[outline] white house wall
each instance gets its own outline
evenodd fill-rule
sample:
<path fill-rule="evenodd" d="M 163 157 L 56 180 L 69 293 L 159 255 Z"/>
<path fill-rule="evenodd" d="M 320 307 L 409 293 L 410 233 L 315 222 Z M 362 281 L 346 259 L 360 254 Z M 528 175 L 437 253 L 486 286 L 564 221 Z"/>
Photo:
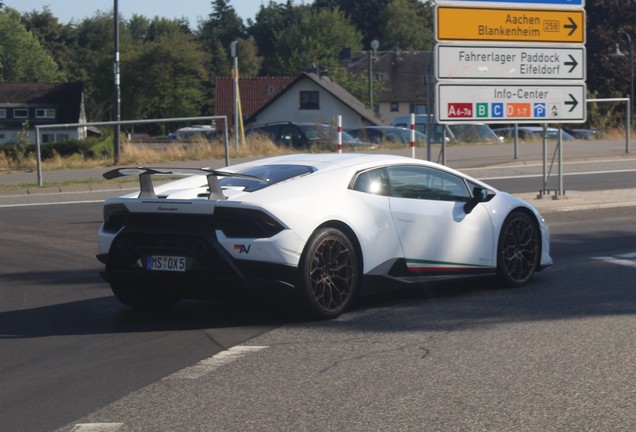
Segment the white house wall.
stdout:
<path fill-rule="evenodd" d="M 282 94 L 256 118 L 252 125 L 258 125 L 283 121 L 296 122 L 312 122 L 319 123 L 336 124 L 338 115 L 342 115 L 342 124 L 343 128 L 354 128 L 370 124 L 362 120 L 359 114 L 314 82 L 308 79 L 304 79 Z M 320 109 L 316 110 L 300 110 L 300 91 L 319 91 L 319 103 Z"/>

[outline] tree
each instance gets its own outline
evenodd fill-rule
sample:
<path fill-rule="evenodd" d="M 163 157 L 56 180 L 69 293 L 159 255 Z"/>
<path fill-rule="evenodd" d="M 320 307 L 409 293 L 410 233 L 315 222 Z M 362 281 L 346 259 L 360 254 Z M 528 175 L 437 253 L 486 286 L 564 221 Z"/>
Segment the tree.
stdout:
<path fill-rule="evenodd" d="M 623 97 L 630 94 L 630 86 L 629 79 L 630 73 L 628 40 L 624 33 L 629 34 L 636 50 L 636 9 L 634 0 L 625 1 L 617 0 L 597 0 L 586 3 L 587 27 L 587 64 L 594 67 L 587 67 L 587 83 L 590 90 L 594 91 L 601 97 Z M 617 44 L 626 57 L 616 58 L 611 55 L 615 50 Z"/>
<path fill-rule="evenodd" d="M 10 8 L 3 8 L 0 12 L 0 56 L 0 81 L 5 82 L 55 82 L 60 81 L 61 75 L 55 62 L 50 54 L 41 46 L 36 37 L 25 28 L 18 12 Z"/>
<path fill-rule="evenodd" d="M 122 111 L 127 118 L 159 118 L 193 116 L 200 116 L 204 98 L 203 84 L 207 79 L 204 64 L 205 53 L 201 51 L 193 37 L 180 31 L 174 31 L 144 44 L 143 49 L 138 50 L 138 55 L 127 62 L 126 74 L 122 76 Z"/>
<path fill-rule="evenodd" d="M 250 39 L 241 39 L 237 39 L 238 65 L 240 76 L 257 76 L 260 70 L 262 62 L 262 58 L 258 54 L 258 49 L 254 41 Z"/>
<path fill-rule="evenodd" d="M 113 55 L 114 45 L 113 12 L 106 13 L 98 11 L 94 16 L 86 18 L 79 23 L 76 28 L 77 45 L 73 53 L 73 60 L 74 68 L 72 72 L 74 79 L 85 83 L 85 94 L 87 117 L 94 120 L 110 120 L 113 107 L 114 80 L 113 71 Z M 120 37 L 121 67 L 122 81 L 126 71 L 126 62 L 132 54 L 133 43 L 124 21 L 120 19 Z M 122 107 L 126 102 L 122 100 Z"/>
<path fill-rule="evenodd" d="M 377 39 L 383 41 L 383 36 L 381 32 L 383 22 L 382 21 L 381 15 L 391 0 L 315 0 L 313 7 L 317 10 L 330 9 L 339 8 L 351 21 L 363 36 L 362 42 L 364 47 L 369 47 L 372 40 Z"/>
<path fill-rule="evenodd" d="M 432 50 L 433 36 L 432 25 L 423 14 L 414 13 L 417 9 L 414 4 L 413 0 L 392 0 L 381 14 L 381 38 L 382 45 L 390 49 L 399 47 L 404 50 Z"/>
<path fill-rule="evenodd" d="M 51 12 L 47 5 L 41 11 L 33 10 L 22 15 L 22 22 L 28 31 L 30 31 L 37 38 L 39 42 L 51 55 L 57 64 L 63 79 L 68 80 L 72 74 L 72 49 L 75 44 L 75 33 L 72 25 L 63 25 L 58 20 Z"/>
<path fill-rule="evenodd" d="M 119 28 L 120 49 L 121 109 L 122 119 L 150 118 L 200 115 L 205 100 L 204 85 L 208 80 L 204 67 L 207 58 L 188 26 L 182 19 L 169 19 L 157 17 L 150 19 L 134 14 L 128 22 L 120 18 Z M 89 118 L 100 120 L 108 120 L 113 107 L 114 79 L 113 72 L 113 14 L 99 12 L 77 25 L 77 47 L 75 51 L 75 63 L 83 66 L 81 71 L 86 90 L 86 107 Z"/>
<path fill-rule="evenodd" d="M 131 37 L 135 41 L 155 41 L 163 36 L 177 32 L 181 32 L 187 34 L 192 34 L 188 22 L 185 18 L 179 19 L 169 19 L 155 16 L 152 20 L 138 14 L 134 14 L 129 21 L 125 22 Z"/>
<path fill-rule="evenodd" d="M 297 8 L 295 19 L 286 30 L 276 34 L 276 53 L 267 53 L 275 58 L 270 73 L 280 75 L 295 75 L 314 66 L 323 67 L 338 65 L 338 56 L 343 47 L 349 47 L 353 49 L 360 49 L 362 36 L 338 8 L 318 10 L 303 6 Z"/>
<path fill-rule="evenodd" d="M 246 31 L 242 20 L 237 14 L 233 7 L 229 5 L 227 0 L 214 0 L 212 3 L 212 11 L 207 22 L 205 23 L 206 33 L 219 40 L 222 46 L 227 47 L 233 41 L 238 38 L 246 36 Z"/>
<path fill-rule="evenodd" d="M 266 75 L 272 75 L 277 66 L 277 62 L 273 54 L 277 49 L 277 43 L 278 35 L 284 32 L 287 27 L 289 27 L 294 20 L 294 8 L 290 0 L 286 5 L 270 0 L 267 6 L 261 5 L 259 10 L 248 32 L 255 42 L 259 52 L 263 58 L 261 68 L 261 74 Z"/>
<path fill-rule="evenodd" d="M 329 69 L 330 77 L 342 87 L 354 96 L 366 106 L 369 106 L 369 95 L 368 74 L 362 73 L 350 73 L 346 68 L 338 67 Z M 387 91 L 384 81 L 374 78 L 373 81 L 373 87 L 375 94 L 380 94 Z M 374 105 L 373 110 L 378 111 L 379 102 L 376 97 L 373 104 Z"/>

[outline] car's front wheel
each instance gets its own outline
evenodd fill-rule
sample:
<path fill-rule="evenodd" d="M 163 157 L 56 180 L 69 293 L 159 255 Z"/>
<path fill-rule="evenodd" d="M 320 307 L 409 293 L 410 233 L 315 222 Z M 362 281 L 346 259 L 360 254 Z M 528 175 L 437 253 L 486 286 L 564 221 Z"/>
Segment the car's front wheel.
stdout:
<path fill-rule="evenodd" d="M 521 286 L 527 283 L 533 276 L 540 258 L 540 234 L 537 226 L 527 214 L 518 211 L 510 214 L 505 220 L 501 231 L 499 240 L 497 261 L 498 275 L 505 285 L 512 286 Z"/>
<path fill-rule="evenodd" d="M 300 273 L 299 293 L 300 301 L 312 317 L 322 319 L 329 319 L 337 317 L 347 309 L 353 300 L 358 287 L 359 275 L 359 260 L 351 240 L 340 230 L 332 228 L 325 228 L 317 231 L 310 239 L 301 258 L 299 269 Z"/>

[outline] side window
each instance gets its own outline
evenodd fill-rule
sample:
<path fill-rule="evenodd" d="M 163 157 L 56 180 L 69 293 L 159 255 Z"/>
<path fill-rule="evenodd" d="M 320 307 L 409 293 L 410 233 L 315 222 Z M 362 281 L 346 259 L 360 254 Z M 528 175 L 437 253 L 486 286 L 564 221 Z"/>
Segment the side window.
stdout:
<path fill-rule="evenodd" d="M 399 166 L 387 168 L 390 182 L 391 192 L 391 196 L 401 198 L 450 201 L 468 201 L 471 195 L 466 184 L 463 179 L 452 174 L 434 168 L 417 166 L 412 165 L 410 166 Z"/>
<path fill-rule="evenodd" d="M 376 169 L 359 173 L 356 178 L 352 188 L 354 190 L 366 193 L 378 195 L 388 195 L 388 178 L 385 169 Z"/>
<path fill-rule="evenodd" d="M 17 108 L 13 110 L 13 117 L 16 119 L 28 118 L 29 114 L 29 113 L 28 109 L 19 109 Z"/>

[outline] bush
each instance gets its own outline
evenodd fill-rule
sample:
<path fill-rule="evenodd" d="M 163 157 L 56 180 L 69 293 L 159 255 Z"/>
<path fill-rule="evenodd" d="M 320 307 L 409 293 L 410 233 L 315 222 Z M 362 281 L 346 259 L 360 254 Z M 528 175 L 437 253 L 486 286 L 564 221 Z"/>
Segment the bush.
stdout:
<path fill-rule="evenodd" d="M 41 155 L 41 160 L 47 160 L 56 157 L 64 157 L 79 156 L 86 159 L 91 159 L 102 154 L 100 144 L 97 138 L 90 138 L 83 140 L 69 140 L 52 143 L 45 143 L 40 145 Z M 18 164 L 26 159 L 36 156 L 37 148 L 36 144 L 27 144 L 11 142 L 0 145 L 0 153 L 3 153 L 6 159 Z M 112 142 L 110 146 L 112 149 Z"/>

